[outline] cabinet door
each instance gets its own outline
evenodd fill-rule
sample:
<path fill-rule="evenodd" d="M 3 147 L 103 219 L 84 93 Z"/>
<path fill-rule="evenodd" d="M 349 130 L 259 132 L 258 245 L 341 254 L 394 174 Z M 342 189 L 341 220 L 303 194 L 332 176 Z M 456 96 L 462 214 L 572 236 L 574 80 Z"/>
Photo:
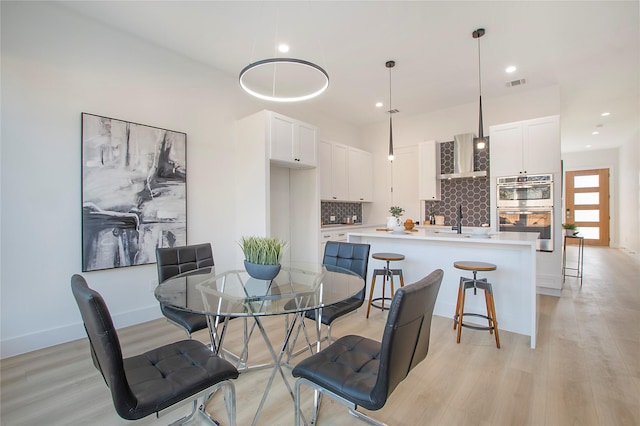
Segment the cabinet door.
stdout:
<path fill-rule="evenodd" d="M 560 141 L 559 116 L 552 116 L 533 120 L 529 120 L 524 123 L 523 134 L 524 141 L 523 148 L 524 168 L 528 174 L 543 173 L 555 173 L 560 172 L 561 168 L 560 155 Z"/>
<path fill-rule="evenodd" d="M 279 161 L 292 162 L 294 158 L 294 149 L 295 125 L 293 120 L 278 114 L 272 113 L 270 117 L 270 126 L 271 130 L 270 139 L 270 159 Z"/>
<path fill-rule="evenodd" d="M 436 141 L 426 141 L 419 144 L 419 174 L 418 172 L 419 180 L 418 184 L 419 190 L 419 200 L 440 200 L 441 198 L 440 181 L 437 176 L 439 173 L 439 168 L 438 164 L 439 160 L 436 149 Z"/>
<path fill-rule="evenodd" d="M 303 123 L 296 123 L 297 131 L 297 138 L 294 142 L 294 161 L 298 162 L 302 165 L 309 166 L 316 166 L 317 128 Z"/>
<path fill-rule="evenodd" d="M 348 200 L 348 164 L 347 155 L 348 153 L 347 146 L 338 144 L 333 144 L 332 151 L 332 179 L 331 190 L 332 192 L 331 199 L 344 201 Z"/>
<path fill-rule="evenodd" d="M 395 206 L 399 206 L 405 209 L 403 220 L 410 218 L 414 220 L 420 217 L 420 204 L 418 190 L 418 145 L 398 148 L 394 149 L 394 159 L 392 165 L 392 190 L 391 205 Z"/>
<path fill-rule="evenodd" d="M 320 190 L 320 194 L 321 200 L 332 200 L 332 143 L 324 141 L 319 141 L 319 168 Z"/>
<path fill-rule="evenodd" d="M 348 157 L 349 187 L 349 201 L 366 202 L 372 201 L 373 195 L 373 173 L 372 154 L 358 149 L 349 147 Z"/>
<path fill-rule="evenodd" d="M 505 125 L 491 126 L 490 131 L 490 172 L 492 176 L 510 176 L 517 175 L 523 172 L 523 128 L 522 123 L 510 123 Z"/>

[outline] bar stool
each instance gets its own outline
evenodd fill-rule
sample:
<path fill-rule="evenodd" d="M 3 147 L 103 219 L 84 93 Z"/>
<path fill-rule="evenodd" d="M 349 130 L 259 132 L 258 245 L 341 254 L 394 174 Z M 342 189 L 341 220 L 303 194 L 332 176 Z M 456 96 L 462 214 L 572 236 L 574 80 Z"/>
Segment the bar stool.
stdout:
<path fill-rule="evenodd" d="M 383 310 L 388 310 L 389 308 L 385 306 L 385 300 L 392 301 L 394 294 L 394 285 L 393 276 L 395 275 L 399 276 L 400 287 L 404 287 L 404 282 L 402 269 L 390 269 L 390 261 L 400 261 L 405 259 L 405 255 L 394 253 L 375 253 L 371 255 L 374 259 L 386 261 L 386 266 L 382 269 L 375 269 L 373 273 L 366 317 L 369 317 L 371 306 Z M 380 275 L 384 277 L 382 292 L 382 297 L 373 299 L 376 277 Z M 385 290 L 387 282 L 389 282 L 391 289 L 391 297 L 385 297 Z M 375 301 L 380 301 L 381 305 L 374 304 Z"/>
<path fill-rule="evenodd" d="M 472 271 L 473 275 L 473 279 L 461 277 L 459 287 L 453 326 L 454 330 L 457 328 L 457 343 L 460 343 L 461 331 L 462 327 L 466 327 L 478 330 L 488 330 L 494 334 L 497 348 L 500 348 L 500 344 L 498 330 L 492 287 L 491 283 L 488 283 L 486 278 L 477 279 L 477 271 L 492 271 L 497 269 L 496 265 L 490 263 L 470 261 L 458 261 L 453 263 L 455 268 L 463 270 Z M 481 314 L 464 312 L 466 290 L 473 288 L 474 294 L 477 294 L 477 289 L 484 290 L 485 301 L 487 313 L 486 315 Z M 463 322 L 463 316 L 474 316 L 487 319 L 488 323 L 487 327 L 469 324 Z"/>

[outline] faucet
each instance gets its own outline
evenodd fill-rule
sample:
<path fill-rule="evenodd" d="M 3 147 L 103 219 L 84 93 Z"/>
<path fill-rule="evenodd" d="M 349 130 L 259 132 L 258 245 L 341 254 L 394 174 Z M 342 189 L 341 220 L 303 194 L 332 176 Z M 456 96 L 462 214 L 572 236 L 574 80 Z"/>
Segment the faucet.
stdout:
<path fill-rule="evenodd" d="M 462 215 L 462 206 L 460 205 L 458 205 L 457 212 L 457 222 L 455 226 L 452 226 L 452 229 L 457 231 L 457 234 L 461 234 L 462 232 L 462 227 L 461 223 Z"/>

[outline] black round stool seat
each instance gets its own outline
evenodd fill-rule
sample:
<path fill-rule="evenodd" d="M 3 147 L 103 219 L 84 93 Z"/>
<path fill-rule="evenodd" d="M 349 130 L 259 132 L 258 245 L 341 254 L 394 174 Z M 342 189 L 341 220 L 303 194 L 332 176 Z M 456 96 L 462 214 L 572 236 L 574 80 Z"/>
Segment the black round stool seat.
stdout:
<path fill-rule="evenodd" d="M 369 298 L 366 317 L 369 317 L 371 306 L 383 310 L 388 310 L 391 305 L 385 306 L 385 301 L 392 301 L 394 294 L 394 282 L 393 277 L 398 275 L 401 288 L 404 287 L 404 282 L 402 269 L 390 269 L 390 262 L 395 261 L 401 261 L 405 259 L 404 255 L 396 253 L 375 253 L 371 255 L 373 259 L 385 261 L 386 263 L 385 267 L 381 269 L 374 269 L 371 285 Z M 374 298 L 373 297 L 376 279 L 377 276 L 383 276 L 382 297 Z M 386 284 L 389 283 L 391 288 L 391 297 L 386 297 L 385 292 Z M 380 302 L 380 304 L 374 303 L 376 302 Z"/>
<path fill-rule="evenodd" d="M 457 328 L 457 343 L 460 343 L 461 331 L 462 327 L 466 327 L 477 330 L 487 330 L 494 335 L 496 342 L 497 348 L 500 348 L 498 329 L 492 286 L 485 278 L 477 279 L 477 271 L 493 271 L 497 269 L 496 265 L 491 263 L 474 261 L 456 261 L 453 266 L 458 269 L 470 271 L 473 273 L 473 278 L 460 277 L 456 309 L 453 326 L 454 330 Z M 477 294 L 478 289 L 484 290 L 486 310 L 486 314 L 471 313 L 464 311 L 466 289 L 473 289 L 474 295 Z M 489 322 L 487 327 L 463 322 L 463 316 L 472 316 L 484 318 Z"/>

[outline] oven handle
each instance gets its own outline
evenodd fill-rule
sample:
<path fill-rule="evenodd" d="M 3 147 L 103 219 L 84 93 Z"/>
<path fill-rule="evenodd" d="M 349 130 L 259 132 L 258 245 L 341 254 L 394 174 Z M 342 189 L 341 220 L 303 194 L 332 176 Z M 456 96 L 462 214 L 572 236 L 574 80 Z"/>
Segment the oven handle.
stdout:
<path fill-rule="evenodd" d="M 549 187 L 552 186 L 548 184 L 544 184 L 530 185 L 532 184 L 526 185 L 508 185 L 498 184 L 497 186 L 501 189 L 521 189 L 542 188 Z"/>
<path fill-rule="evenodd" d="M 542 212 L 550 212 L 553 210 L 550 208 L 541 208 L 543 209 L 535 210 L 507 210 L 499 209 L 499 213 L 504 214 L 534 214 Z"/>

